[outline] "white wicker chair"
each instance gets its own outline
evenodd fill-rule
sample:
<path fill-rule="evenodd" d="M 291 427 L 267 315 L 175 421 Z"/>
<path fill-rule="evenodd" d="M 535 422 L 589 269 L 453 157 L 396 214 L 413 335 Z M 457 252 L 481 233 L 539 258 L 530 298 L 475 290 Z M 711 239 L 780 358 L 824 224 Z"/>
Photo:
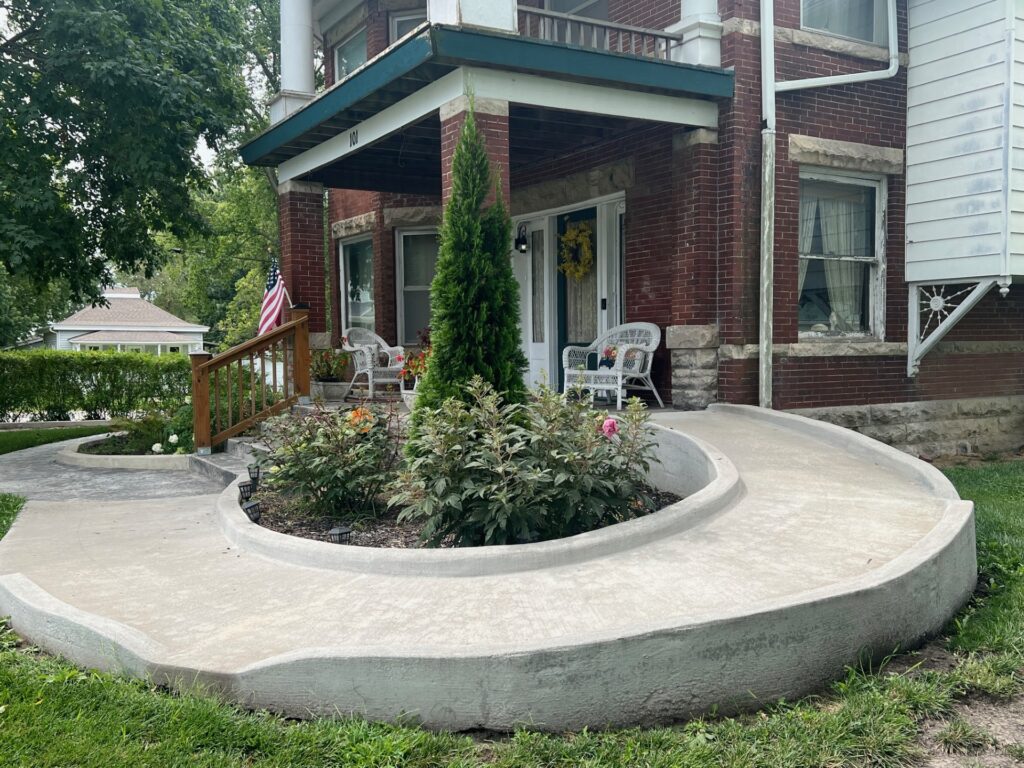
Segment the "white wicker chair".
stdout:
<path fill-rule="evenodd" d="M 376 385 L 381 384 L 398 384 L 400 380 L 399 374 L 404 364 L 404 348 L 400 346 L 390 346 L 381 337 L 366 329 L 353 327 L 344 331 L 345 342 L 343 346 L 344 351 L 350 354 L 355 369 L 355 373 L 350 386 L 354 385 L 359 376 L 366 376 L 368 385 L 368 397 L 374 399 Z"/>
<path fill-rule="evenodd" d="M 653 393 L 659 405 L 664 408 L 663 402 L 651 378 L 651 371 L 654 353 L 660 344 L 661 332 L 657 325 L 649 323 L 626 323 L 610 329 L 587 347 L 566 347 L 563 351 L 563 366 L 565 374 L 565 387 L 567 391 L 575 387 L 592 391 L 615 391 L 617 399 L 617 408 L 621 411 L 624 389 L 646 390 Z M 600 366 L 600 360 L 604 349 L 610 346 L 616 349 L 615 360 L 611 367 Z M 598 364 L 597 369 L 589 369 L 592 356 Z"/>

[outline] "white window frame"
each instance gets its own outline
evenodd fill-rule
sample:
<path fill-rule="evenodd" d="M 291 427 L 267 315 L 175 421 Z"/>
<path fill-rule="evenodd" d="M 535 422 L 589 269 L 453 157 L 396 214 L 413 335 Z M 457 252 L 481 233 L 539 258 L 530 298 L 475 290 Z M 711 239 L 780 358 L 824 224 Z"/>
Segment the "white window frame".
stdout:
<path fill-rule="evenodd" d="M 340 75 L 339 55 L 342 49 L 355 38 L 361 34 L 367 34 L 367 44 L 366 61 L 370 60 L 368 47 L 369 43 L 368 36 L 368 27 L 364 25 L 354 30 L 351 34 L 346 37 L 334 46 L 333 51 L 334 77 L 335 84 L 352 75 L 352 71 L 344 75 Z M 360 68 L 358 67 L 353 72 Z"/>
<path fill-rule="evenodd" d="M 374 239 L 372 231 L 356 235 L 337 241 L 337 256 L 338 264 L 340 308 L 341 312 L 339 318 L 342 334 L 350 327 L 349 306 L 349 300 L 347 288 L 347 276 L 345 254 L 345 247 L 365 242 L 370 242 L 372 259 L 371 265 L 376 256 L 374 249 Z M 374 294 L 374 326 L 376 326 L 377 306 L 376 297 Z M 376 275 L 373 285 L 376 289 Z M 376 327 L 372 331 L 376 334 Z"/>
<path fill-rule="evenodd" d="M 398 34 L 398 24 L 403 21 L 418 20 L 422 23 L 428 21 L 427 9 L 424 7 L 423 9 L 391 13 L 389 17 L 389 44 L 397 43 L 400 38 Z"/>
<path fill-rule="evenodd" d="M 396 267 L 396 335 L 398 339 L 397 344 L 407 346 L 416 346 L 418 339 L 408 340 L 404 338 L 404 297 L 408 288 L 405 284 L 404 275 L 404 236 L 429 235 L 439 236 L 439 229 L 435 227 L 422 227 L 420 228 L 403 228 L 394 230 Z M 424 286 L 412 286 L 412 290 L 421 291 L 425 290 L 429 294 L 431 285 Z"/>
<path fill-rule="evenodd" d="M 825 29 L 808 25 L 804 20 L 804 11 L 806 0 L 800 0 L 801 29 L 826 35 L 833 37 L 857 42 L 868 45 L 883 46 L 887 45 L 888 28 L 886 11 L 888 2 L 893 2 L 896 0 L 875 0 L 874 17 L 872 25 L 873 31 L 873 39 L 868 40 L 841 34 Z"/>
<path fill-rule="evenodd" d="M 872 341 L 884 341 L 885 335 L 886 278 L 887 272 L 886 243 L 887 219 L 887 197 L 888 177 L 883 174 L 862 173 L 805 167 L 800 168 L 799 181 L 816 181 L 875 189 L 875 227 L 874 256 L 870 258 L 847 257 L 842 259 L 872 264 L 872 268 L 867 287 L 869 291 L 869 327 L 867 332 L 829 332 L 799 331 L 799 341 L 859 340 Z M 825 260 L 818 255 L 807 256 L 797 253 L 799 269 L 799 259 L 810 258 Z M 799 294 L 794 309 L 799 314 Z M 798 184 L 797 216 L 799 216 L 799 188 Z"/>

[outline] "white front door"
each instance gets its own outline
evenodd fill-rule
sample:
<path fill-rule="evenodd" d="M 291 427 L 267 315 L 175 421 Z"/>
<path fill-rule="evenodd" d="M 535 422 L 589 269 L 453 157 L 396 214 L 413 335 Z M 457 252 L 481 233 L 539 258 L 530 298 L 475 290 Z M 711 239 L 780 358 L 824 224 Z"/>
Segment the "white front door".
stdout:
<path fill-rule="evenodd" d="M 624 205 L 621 195 L 574 207 L 539 213 L 513 223 L 515 232 L 526 225 L 527 252 L 514 251 L 514 269 L 520 289 L 520 319 L 522 331 L 522 348 L 528 360 L 527 384 L 534 387 L 542 382 L 559 389 L 562 383 L 561 361 L 562 347 L 566 344 L 589 344 L 601 333 L 621 322 L 622 290 L 621 276 Z M 567 227 L 585 225 L 591 236 L 592 261 L 584 274 L 569 279 L 559 270 L 560 244 Z"/>

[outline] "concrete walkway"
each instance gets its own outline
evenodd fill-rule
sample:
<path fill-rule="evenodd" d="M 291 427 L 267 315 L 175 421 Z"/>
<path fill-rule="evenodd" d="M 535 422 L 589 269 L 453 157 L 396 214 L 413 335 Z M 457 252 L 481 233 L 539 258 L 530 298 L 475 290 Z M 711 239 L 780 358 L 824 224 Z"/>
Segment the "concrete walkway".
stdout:
<path fill-rule="evenodd" d="M 91 665 L 216 684 L 235 699 L 292 713 L 357 711 L 378 719 L 410 712 L 432 726 L 505 728 L 526 720 L 548 728 L 664 721 L 719 703 L 728 708 L 809 691 L 853 661 L 862 646 L 883 653 L 937 631 L 970 593 L 974 577 L 972 513 L 930 468 L 913 468 L 882 446 L 830 427 L 806 425 L 802 419 L 771 421 L 739 408 L 698 413 L 659 413 L 657 422 L 715 445 L 734 462 L 744 486 L 737 500 L 696 526 L 655 542 L 570 565 L 475 577 L 407 576 L 302 567 L 232 548 L 221 532 L 209 479 L 143 478 L 140 482 L 47 465 L 47 450 L 33 449 L 0 464 L 0 490 L 26 493 L 31 499 L 0 548 L 0 609 L 34 642 Z M 82 501 L 59 502 L 62 490 Z"/>
<path fill-rule="evenodd" d="M 179 496 L 183 493 L 193 495 L 219 492 L 224 483 L 185 471 L 107 470 L 78 469 L 59 464 L 55 458 L 62 447 L 94 438 L 77 440 L 40 446 L 0 456 L 0 493 L 15 493 L 30 499 L 51 500 L 87 499 L 101 501 L 119 499 L 156 499 Z"/>

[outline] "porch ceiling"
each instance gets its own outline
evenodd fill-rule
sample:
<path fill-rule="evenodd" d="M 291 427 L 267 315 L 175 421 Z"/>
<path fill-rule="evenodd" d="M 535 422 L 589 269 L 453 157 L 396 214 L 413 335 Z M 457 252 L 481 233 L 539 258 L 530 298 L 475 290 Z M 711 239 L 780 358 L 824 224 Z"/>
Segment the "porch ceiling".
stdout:
<path fill-rule="evenodd" d="M 241 148 L 242 159 L 250 165 L 275 167 L 340 136 L 464 66 L 536 75 L 557 80 L 619 89 L 624 93 L 644 93 L 701 99 L 732 97 L 734 77 L 730 72 L 547 42 L 518 36 L 434 25 L 382 53 L 345 80 Z M 417 142 L 435 136 L 437 119 L 428 117 L 391 135 L 374 140 L 373 147 L 411 159 L 415 154 Z M 589 121 L 591 116 L 578 122 L 581 130 L 599 132 L 606 129 Z M 358 153 L 366 154 L 369 145 Z M 356 160 L 349 157 L 346 166 Z"/>
<path fill-rule="evenodd" d="M 307 180 L 322 183 L 328 187 L 414 194 L 441 195 L 441 142 L 439 117 L 434 114 L 361 152 L 347 157 L 309 174 Z M 509 135 L 511 175 L 514 184 L 517 171 L 615 137 L 641 125 L 639 121 L 513 104 L 510 108 L 510 128 Z"/>

